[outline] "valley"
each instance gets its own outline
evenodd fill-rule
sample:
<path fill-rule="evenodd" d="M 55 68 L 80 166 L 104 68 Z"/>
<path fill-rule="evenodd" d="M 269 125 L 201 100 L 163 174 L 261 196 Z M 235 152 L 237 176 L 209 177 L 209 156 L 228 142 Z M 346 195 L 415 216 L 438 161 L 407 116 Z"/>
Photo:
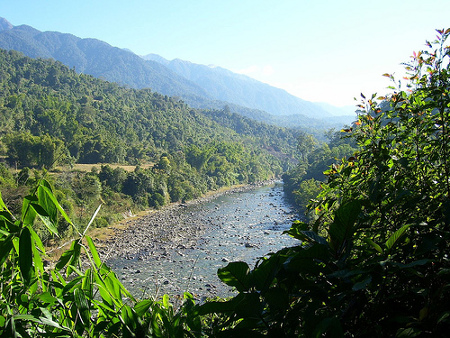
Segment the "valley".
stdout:
<path fill-rule="evenodd" d="M 175 206 L 126 222 L 126 228 L 109 239 L 96 243 L 105 261 L 116 271 L 123 284 L 136 295 L 144 295 L 151 298 L 157 294 L 182 295 L 185 290 L 192 292 L 199 301 L 208 298 L 231 296 L 234 291 L 219 281 L 216 270 L 231 261 L 245 261 L 253 266 L 258 258 L 287 246 L 294 245 L 298 242 L 282 232 L 289 229 L 291 223 L 297 216 L 291 205 L 285 200 L 281 183 L 233 189 L 222 194 Z"/>
<path fill-rule="evenodd" d="M 390 72 L 383 75 L 395 84 L 386 95 L 361 95 L 356 116 L 333 116 L 336 107 L 308 102 L 241 74 L 176 59 L 169 61 L 154 53 L 143 57 L 99 40 L 65 33 L 42 31 L 27 25 L 15 26 L 0 17 L 0 337 L 370 337 L 446 337 L 450 328 L 450 128 L 450 29 L 437 29 L 436 40 L 426 42 L 426 50 L 415 53 L 404 65 L 408 75 L 401 82 Z M 335 69 L 322 62 L 325 71 L 336 77 Z M 328 62 L 339 54 L 333 50 L 333 54 L 324 53 Z"/>

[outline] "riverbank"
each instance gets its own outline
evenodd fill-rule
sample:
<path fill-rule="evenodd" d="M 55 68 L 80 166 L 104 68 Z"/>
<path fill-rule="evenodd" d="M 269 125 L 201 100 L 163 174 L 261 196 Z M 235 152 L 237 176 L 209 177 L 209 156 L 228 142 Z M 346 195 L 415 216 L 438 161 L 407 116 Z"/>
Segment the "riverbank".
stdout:
<path fill-rule="evenodd" d="M 253 266 L 258 258 L 287 246 L 297 244 L 297 241 L 281 233 L 289 228 L 296 215 L 285 199 L 281 184 L 265 185 L 237 187 L 184 204 L 173 205 L 160 211 L 128 221 L 126 228 L 116 232 L 117 236 L 99 243 L 99 250 L 106 263 L 113 268 L 122 282 L 131 292 L 139 297 L 143 295 L 157 297 L 166 293 L 172 296 L 179 296 L 185 291 L 189 291 L 200 301 L 205 298 L 232 296 L 233 291 L 218 279 L 217 270 L 232 261 L 244 261 Z"/>
<path fill-rule="evenodd" d="M 236 186 L 209 193 L 198 199 L 183 203 L 171 204 L 159 210 L 151 210 L 134 216 L 107 228 L 92 229 L 89 234 L 94 241 L 102 261 L 106 262 L 116 273 L 124 285 L 137 297 L 159 297 L 165 294 L 178 298 L 186 291 L 191 292 L 198 301 L 208 298 L 231 296 L 234 292 L 217 278 L 217 270 L 232 261 L 245 261 L 252 267 L 258 258 L 287 246 L 297 244 L 294 240 L 283 233 L 297 216 L 292 207 L 284 198 L 282 185 L 273 180 L 251 185 Z"/>
<path fill-rule="evenodd" d="M 123 256 L 130 257 L 129 254 L 137 250 L 125 250 L 123 245 L 115 249 L 120 251 L 115 251 L 111 250 L 111 244 L 129 235 L 129 228 L 135 226 L 142 220 L 149 218 L 149 223 L 154 218 L 161 220 L 175 210 L 186 206 L 200 204 L 223 195 L 246 191 L 263 186 L 274 184 L 277 180 L 273 179 L 252 184 L 241 185 L 237 185 L 229 187 L 223 187 L 214 191 L 209 191 L 199 198 L 182 203 L 178 202 L 164 206 L 160 209 L 150 209 L 133 214 L 131 211 L 126 215 L 124 213 L 124 219 L 118 222 L 102 228 L 92 228 L 88 230 L 88 234 L 94 241 L 102 259 L 105 260 L 112 257 Z M 46 248 L 47 258 L 47 265 L 54 265 L 60 256 L 67 248 L 71 243 L 73 239 L 67 239 L 63 242 L 59 241 L 49 241 Z"/>
<path fill-rule="evenodd" d="M 208 227 L 208 224 L 196 224 L 198 220 L 193 217 L 183 217 L 180 220 L 180 213 L 188 206 L 203 204 L 221 196 L 253 190 L 259 187 L 273 185 L 277 180 L 271 180 L 245 185 L 240 185 L 229 187 L 225 187 L 215 191 L 210 191 L 201 197 L 184 203 L 172 203 L 158 210 L 153 209 L 141 212 L 127 218 L 122 221 L 107 228 L 94 229 L 90 232 L 90 236 L 94 239 L 102 259 L 106 260 L 117 257 L 124 257 L 128 259 L 138 259 L 143 260 L 147 256 L 151 255 L 164 254 L 168 249 L 170 250 L 179 246 L 183 248 L 192 247 L 194 243 L 198 240 L 199 235 Z M 180 228 L 175 224 L 184 223 L 193 223 L 189 226 Z M 149 252 L 142 252 L 141 247 L 146 247 L 154 249 Z"/>

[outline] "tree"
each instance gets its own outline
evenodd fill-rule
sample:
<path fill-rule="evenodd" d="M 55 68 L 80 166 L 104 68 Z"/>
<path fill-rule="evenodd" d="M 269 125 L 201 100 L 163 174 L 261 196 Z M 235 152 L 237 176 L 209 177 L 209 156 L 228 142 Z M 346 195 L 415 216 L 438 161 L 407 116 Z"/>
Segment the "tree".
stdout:
<path fill-rule="evenodd" d="M 22 166 L 34 167 L 36 166 L 50 169 L 59 162 L 61 162 L 70 158 L 67 149 L 62 141 L 48 135 L 38 136 L 34 136 L 29 133 L 16 133 L 3 137 L 8 148 L 7 154 L 11 162 L 15 162 Z"/>
<path fill-rule="evenodd" d="M 84 216 L 86 211 L 98 204 L 101 196 L 101 184 L 96 174 L 89 173 L 83 174 L 78 172 L 72 179 L 71 183 L 72 189 L 75 194 L 75 201 L 79 208 L 79 213 L 80 221 Z"/>
<path fill-rule="evenodd" d="M 308 156 L 318 143 L 312 135 L 307 133 L 303 131 L 301 131 L 297 137 L 297 149 L 299 153 L 302 160 L 307 163 L 308 161 Z"/>
<path fill-rule="evenodd" d="M 297 246 L 283 249 L 260 260 L 252 271 L 245 262 L 233 262 L 218 271 L 219 277 L 228 285 L 236 288 L 239 294 L 225 302 L 215 302 L 203 305 L 199 313 L 221 312 L 224 317 L 218 328 L 222 334 L 232 336 L 257 334 L 273 336 L 320 337 L 368 337 L 446 337 L 450 329 L 450 314 L 448 304 L 450 297 L 450 263 L 448 256 L 450 249 L 450 131 L 450 48 L 445 46 L 450 34 L 449 30 L 438 30 L 437 40 L 426 45 L 431 49 L 414 54 L 412 62 L 406 65 L 409 74 L 406 92 L 400 89 L 383 97 L 362 97 L 360 120 L 346 130 L 357 145 L 357 154 L 328 169 L 328 181 L 313 206 L 319 217 L 309 223 L 295 221 L 288 233 L 302 242 Z"/>

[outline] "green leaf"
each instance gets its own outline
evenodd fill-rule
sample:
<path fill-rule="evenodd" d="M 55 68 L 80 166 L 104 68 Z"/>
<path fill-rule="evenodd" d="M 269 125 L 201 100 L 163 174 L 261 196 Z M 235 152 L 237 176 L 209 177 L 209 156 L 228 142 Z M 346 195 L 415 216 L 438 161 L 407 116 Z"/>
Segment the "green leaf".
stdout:
<path fill-rule="evenodd" d="M 315 327 L 314 334 L 311 336 L 317 338 L 326 336 L 329 337 L 344 337 L 344 333 L 342 329 L 341 323 L 339 319 L 335 317 L 327 317 L 320 321 L 318 325 Z M 329 333 L 328 335 L 325 333 Z"/>
<path fill-rule="evenodd" d="M 19 267 L 23 278 L 27 285 L 31 280 L 33 271 L 32 266 L 33 259 L 32 248 L 32 241 L 30 231 L 28 227 L 24 227 L 20 234 L 19 245 Z"/>
<path fill-rule="evenodd" d="M 235 312 L 236 306 L 235 298 L 230 299 L 232 300 L 224 301 L 211 301 L 207 302 L 200 306 L 198 312 L 200 315 L 204 315 L 214 313 L 212 314 L 220 313 Z"/>
<path fill-rule="evenodd" d="M 207 302 L 198 308 L 198 315 L 204 315 L 212 313 L 235 313 L 241 318 L 250 318 L 248 317 L 260 318 L 263 309 L 261 301 L 258 293 L 239 293 L 238 295 L 231 299 L 227 301 L 212 302 Z"/>
<path fill-rule="evenodd" d="M 294 221 L 291 226 L 289 230 L 284 231 L 283 234 L 287 234 L 292 237 L 300 240 L 304 239 L 304 234 L 303 236 L 302 231 L 307 231 L 309 228 L 309 224 L 299 221 Z"/>
<path fill-rule="evenodd" d="M 12 241 L 15 236 L 14 234 L 9 234 L 5 239 L 0 242 L 0 265 L 4 265 L 3 264 L 9 255 L 13 247 L 13 243 Z"/>
<path fill-rule="evenodd" d="M 402 328 L 398 330 L 397 331 L 395 336 L 398 337 L 403 337 L 407 338 L 416 337 L 421 335 L 422 331 L 416 328 Z"/>
<path fill-rule="evenodd" d="M 2 197 L 1 190 L 0 193 L 0 211 L 4 211 L 4 210 L 10 214 L 12 213 L 8 210 L 8 209 L 3 200 Z"/>
<path fill-rule="evenodd" d="M 100 295 L 103 301 L 108 307 L 113 308 L 114 306 L 114 302 L 110 292 L 109 291 L 107 285 L 99 274 L 94 274 L 94 279 L 96 280 L 100 293 Z"/>
<path fill-rule="evenodd" d="M 276 288 L 272 288 L 267 291 L 264 295 L 264 298 L 269 305 L 271 309 L 271 311 L 287 311 L 290 305 L 289 302 L 289 296 L 286 290 L 278 287 Z"/>
<path fill-rule="evenodd" d="M 429 259 L 422 259 L 420 260 L 414 261 L 407 264 L 403 264 L 398 262 L 391 262 L 392 265 L 397 266 L 401 268 L 412 268 L 412 267 L 424 265 L 429 263 L 433 261 Z"/>
<path fill-rule="evenodd" d="M 359 201 L 355 200 L 344 204 L 339 207 L 336 211 L 334 221 L 329 227 L 328 231 L 330 238 L 330 245 L 333 249 L 337 251 L 342 249 L 342 245 L 347 242 L 352 237 L 354 230 L 354 225 L 356 221 L 361 210 L 361 205 Z"/>
<path fill-rule="evenodd" d="M 124 321 L 127 326 L 128 330 L 130 330 L 130 332 L 133 332 L 135 330 L 136 326 L 136 320 L 135 315 L 131 307 L 127 305 L 124 305 L 121 310 L 121 315 Z"/>
<path fill-rule="evenodd" d="M 370 245 L 377 251 L 380 253 L 383 253 L 383 249 L 376 243 L 371 239 L 369 238 L 364 238 L 363 241 Z"/>
<path fill-rule="evenodd" d="M 37 190 L 37 193 L 39 201 L 39 205 L 46 211 L 47 215 L 52 223 L 55 224 L 57 223 L 57 205 L 56 207 L 57 201 L 55 204 L 56 199 L 55 198 L 51 199 L 47 191 L 51 191 L 51 186 L 46 180 L 42 179 L 39 186 Z M 48 190 L 46 191 L 45 189 L 44 191 L 44 187 Z M 51 194 L 54 198 L 53 193 L 51 193 Z"/>
<path fill-rule="evenodd" d="M 34 242 L 42 253 L 45 255 L 45 248 L 40 238 L 36 233 L 30 226 L 29 228 L 32 238 Z"/>
<path fill-rule="evenodd" d="M 93 257 L 94 262 L 98 268 L 100 267 L 102 263 L 92 239 L 88 236 L 85 236 L 86 239 L 91 252 Z"/>
<path fill-rule="evenodd" d="M 330 251 L 328 246 L 316 243 L 311 246 L 307 248 L 303 248 L 296 253 L 292 255 L 286 261 L 284 264 L 287 270 L 299 272 L 302 271 L 309 273 L 314 273 L 313 271 L 319 273 L 317 269 L 321 269 L 319 263 L 323 262 L 327 263 L 330 258 Z"/>
<path fill-rule="evenodd" d="M 241 293 L 235 297 L 234 300 L 236 303 L 236 313 L 243 318 L 253 317 L 254 318 L 261 318 L 261 313 L 263 309 L 261 301 L 258 293 Z"/>
<path fill-rule="evenodd" d="M 73 272 L 71 271 L 75 271 L 74 267 L 78 266 L 81 252 L 81 245 L 79 241 L 80 240 L 74 240 L 72 243 L 71 249 L 73 250 L 73 254 L 70 259 L 66 272 L 66 276 L 68 276 Z"/>
<path fill-rule="evenodd" d="M 437 321 L 438 324 L 442 322 L 448 322 L 448 320 L 450 317 L 450 311 L 445 311 L 447 312 L 444 312 L 440 315 L 438 320 Z"/>
<path fill-rule="evenodd" d="M 151 308 L 154 303 L 154 301 L 150 299 L 145 299 L 135 304 L 134 309 L 137 315 L 142 318 L 147 311 Z"/>
<path fill-rule="evenodd" d="M 43 324 L 44 325 L 56 328 L 60 330 L 62 330 L 66 331 L 66 334 L 65 336 L 58 334 L 58 337 L 70 337 L 73 335 L 66 335 L 68 334 L 72 333 L 70 329 L 62 326 L 57 322 L 51 319 L 44 317 L 39 317 L 39 322 Z"/>
<path fill-rule="evenodd" d="M 75 304 L 77 307 L 77 311 L 83 324 L 86 325 L 89 323 L 90 319 L 90 313 L 89 309 L 88 302 L 84 293 L 80 288 L 76 288 L 74 291 L 74 300 Z"/>
<path fill-rule="evenodd" d="M 36 274 L 38 274 L 38 270 L 43 276 L 44 270 L 43 263 L 41 258 L 41 254 L 40 253 L 34 244 L 34 242 L 32 245 L 33 257 L 33 259 L 36 271 Z M 31 241 L 33 242 L 35 241 Z"/>
<path fill-rule="evenodd" d="M 59 234 L 54 222 L 49 216 L 45 210 L 39 205 L 34 203 L 30 203 L 31 206 L 35 211 L 44 224 L 51 233 L 58 237 L 59 237 Z"/>
<path fill-rule="evenodd" d="M 399 229 L 393 234 L 390 237 L 386 242 L 385 245 L 387 249 L 387 250 L 391 250 L 406 231 L 411 225 L 412 224 L 408 224 L 403 226 Z"/>
<path fill-rule="evenodd" d="M 263 292 L 267 290 L 274 282 L 275 277 L 277 273 L 281 268 L 282 264 L 285 260 L 285 257 L 284 257 L 278 253 L 274 253 L 270 258 L 262 260 L 261 264 L 256 267 L 251 272 L 252 279 L 255 283 L 257 289 Z"/>
<path fill-rule="evenodd" d="M 168 309 L 170 309 L 168 308 L 172 306 L 171 305 L 169 301 L 169 296 L 166 294 L 164 294 L 162 299 L 162 303 L 165 308 Z"/>
<path fill-rule="evenodd" d="M 73 249 L 69 249 L 62 254 L 55 267 L 58 271 L 64 268 L 71 259 L 74 253 L 74 251 Z"/>
<path fill-rule="evenodd" d="M 352 288 L 353 291 L 357 291 L 366 288 L 366 287 L 372 280 L 372 276 L 368 275 L 365 279 L 361 281 L 354 284 Z"/>
<path fill-rule="evenodd" d="M 248 264 L 244 262 L 230 262 L 226 267 L 218 269 L 217 273 L 219 278 L 226 284 L 230 286 L 234 287 L 240 292 L 246 291 L 250 288 L 249 281 L 249 272 L 250 270 Z"/>
<path fill-rule="evenodd" d="M 32 225 L 36 216 L 36 211 L 30 206 L 31 202 L 35 202 L 38 201 L 37 197 L 33 196 L 26 196 L 23 201 L 22 208 L 22 223 L 26 225 Z"/>
<path fill-rule="evenodd" d="M 39 295 L 38 298 L 44 303 L 54 304 L 57 300 L 58 299 L 53 296 L 47 291 L 48 292 L 44 292 Z"/>
<path fill-rule="evenodd" d="M 312 231 L 302 231 L 301 233 L 305 236 L 308 241 L 312 241 L 322 245 L 328 245 L 328 244 L 327 240 L 323 237 L 317 234 L 316 232 Z"/>
<path fill-rule="evenodd" d="M 47 185 L 41 185 L 40 187 L 42 190 L 42 194 L 45 193 L 47 198 L 49 199 L 61 214 L 64 218 L 69 224 L 73 225 L 72 221 L 70 219 L 58 202 L 52 192 L 47 183 Z"/>

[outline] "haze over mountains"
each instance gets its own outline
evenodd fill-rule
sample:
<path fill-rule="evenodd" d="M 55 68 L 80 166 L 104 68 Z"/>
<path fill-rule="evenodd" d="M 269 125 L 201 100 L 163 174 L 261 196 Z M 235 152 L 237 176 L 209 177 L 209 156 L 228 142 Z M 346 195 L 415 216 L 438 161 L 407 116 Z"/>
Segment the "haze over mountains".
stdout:
<path fill-rule="evenodd" d="M 105 42 L 95 39 L 81 39 L 71 34 L 55 32 L 42 32 L 26 25 L 14 26 L 5 19 L 0 18 L 0 48 L 19 51 L 30 57 L 52 58 L 80 72 L 139 89 L 148 88 L 165 95 L 178 97 L 194 108 L 222 108 L 226 106 L 232 111 L 262 121 L 280 125 L 297 126 L 321 129 L 334 126 L 338 127 L 353 120 L 355 114 L 348 116 L 336 116 L 331 112 L 339 108 L 320 105 L 296 97 L 283 90 L 219 67 L 211 67 L 177 59 L 170 61 L 158 55 L 151 54 L 141 57 L 127 50 L 114 47 Z"/>

